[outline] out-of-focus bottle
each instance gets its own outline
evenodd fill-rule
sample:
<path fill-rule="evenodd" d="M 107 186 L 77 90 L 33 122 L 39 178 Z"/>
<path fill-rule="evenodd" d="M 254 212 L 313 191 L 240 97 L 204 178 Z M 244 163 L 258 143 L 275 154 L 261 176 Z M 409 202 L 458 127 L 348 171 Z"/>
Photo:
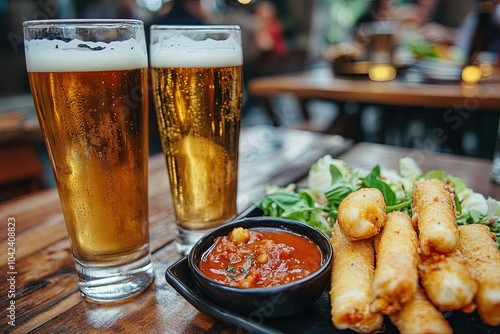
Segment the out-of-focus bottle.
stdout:
<path fill-rule="evenodd" d="M 396 75 L 396 70 L 393 63 L 394 43 L 394 38 L 395 30 L 394 23 L 390 21 L 381 21 L 372 23 L 372 35 L 368 47 L 369 63 L 369 78 L 374 81 L 388 81 L 394 79 Z"/>
<path fill-rule="evenodd" d="M 495 25 L 493 19 L 493 14 L 498 1 L 495 0 L 481 0 L 476 4 L 475 15 L 476 24 L 470 43 L 468 53 L 467 63 L 462 73 L 462 80 L 467 83 L 474 83 L 483 78 L 490 76 L 493 73 L 491 57 L 488 53 L 488 48 L 495 34 Z"/>
<path fill-rule="evenodd" d="M 497 132 L 496 142 L 495 143 L 493 156 L 491 169 L 490 172 L 490 176 L 493 181 L 498 184 L 500 184 L 500 123 Z"/>
<path fill-rule="evenodd" d="M 468 54 L 469 64 L 477 63 L 480 57 L 481 53 L 486 51 L 494 36 L 494 32 L 493 13 L 497 2 L 493 0 L 482 0 L 477 4 L 476 15 L 476 25 L 474 33 L 473 33 Z"/>

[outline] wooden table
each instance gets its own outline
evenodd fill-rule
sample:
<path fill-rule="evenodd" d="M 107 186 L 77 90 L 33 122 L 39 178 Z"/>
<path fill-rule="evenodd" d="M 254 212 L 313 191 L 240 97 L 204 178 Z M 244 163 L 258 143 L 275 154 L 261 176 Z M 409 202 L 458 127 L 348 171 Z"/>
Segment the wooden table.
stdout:
<path fill-rule="evenodd" d="M 329 68 L 320 68 L 296 73 L 276 75 L 258 78 L 251 80 L 248 87 L 250 93 L 257 96 L 267 97 L 279 94 L 292 94 L 301 99 L 310 99 L 314 98 L 341 101 L 357 101 L 362 103 L 381 104 L 404 106 L 420 106 L 442 108 L 451 108 L 457 105 L 463 105 L 469 100 L 474 99 L 474 107 L 478 110 L 489 110 L 500 111 L 500 81 L 496 78 L 473 85 L 468 85 L 460 83 L 420 83 L 408 82 L 399 77 L 395 80 L 384 82 L 375 82 L 363 77 L 335 76 Z"/>
<path fill-rule="evenodd" d="M 29 332 L 50 333 L 117 332 L 124 333 L 233 333 L 236 329 L 199 312 L 178 294 L 164 279 L 165 270 L 182 256 L 175 251 L 175 221 L 163 157 L 155 155 L 150 162 L 149 192 L 151 248 L 156 269 L 156 280 L 144 293 L 125 302 L 110 304 L 100 304 L 84 300 L 77 290 L 75 272 L 57 193 L 55 190 L 44 191 L 4 203 L 0 207 L 1 249 L 5 260 L 7 251 L 7 228 L 9 220 L 15 222 L 15 265 L 10 269 L 4 261 L 1 266 L 2 282 L 0 286 L 2 317 L 0 324 L 0 332 L 25 333 Z M 386 168 L 397 168 L 397 160 L 406 155 L 414 157 L 424 170 L 443 169 L 463 179 L 471 187 L 487 196 L 500 198 L 500 186 L 489 181 L 489 172 L 491 161 L 487 160 L 424 152 L 367 143 L 360 143 L 339 156 L 353 166 L 371 168 L 377 163 Z M 6 309 L 15 301 L 15 327 L 9 326 Z M 12 277 L 16 280 L 12 285 L 5 282 Z M 8 295 L 15 292 L 15 299 Z"/>
<path fill-rule="evenodd" d="M 286 94 L 296 97 L 301 106 L 305 119 L 309 120 L 309 113 L 307 109 L 307 101 L 314 99 L 319 99 L 335 101 L 339 104 L 340 113 L 331 126 L 325 132 L 337 134 L 351 138 L 358 141 L 362 139 L 360 128 L 360 113 L 349 112 L 345 107 L 348 102 L 356 102 L 361 104 L 380 105 L 386 107 L 399 107 L 396 112 L 416 110 L 414 108 L 436 108 L 442 112 L 441 116 L 443 125 L 454 130 L 470 117 L 471 113 L 478 111 L 500 112 L 500 77 L 497 73 L 489 79 L 470 86 L 459 82 L 419 83 L 404 81 L 404 75 L 398 76 L 395 80 L 384 82 L 373 82 L 366 77 L 342 76 L 333 75 L 331 68 L 320 68 L 301 72 L 256 78 L 249 82 L 248 90 L 251 95 L 262 98 L 271 119 L 275 125 L 280 125 L 273 110 L 270 98 Z M 410 116 L 403 113 L 402 118 Z"/>

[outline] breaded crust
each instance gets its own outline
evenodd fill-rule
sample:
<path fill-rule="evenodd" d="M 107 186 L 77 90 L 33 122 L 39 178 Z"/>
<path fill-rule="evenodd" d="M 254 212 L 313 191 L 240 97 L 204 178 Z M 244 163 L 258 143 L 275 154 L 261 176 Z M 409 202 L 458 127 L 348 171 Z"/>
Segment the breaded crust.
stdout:
<path fill-rule="evenodd" d="M 386 314 L 391 314 L 399 311 L 404 304 L 412 299 L 418 284 L 418 272 L 417 268 L 418 260 L 418 241 L 417 236 L 410 218 L 407 214 L 400 212 L 392 212 L 387 215 L 387 220 L 381 233 L 375 237 L 376 264 L 373 287 L 374 300 L 372 304 L 372 311 L 377 311 Z"/>
<path fill-rule="evenodd" d="M 418 226 L 419 240 L 419 244 L 422 254 L 427 255 L 436 252 L 445 254 L 453 252 L 457 247 L 459 235 L 456 220 L 457 214 L 454 202 L 454 190 L 449 184 L 436 179 L 431 179 L 415 182 L 412 197 L 412 220 Z"/>
<path fill-rule="evenodd" d="M 478 290 L 475 299 L 478 312 L 482 320 L 486 323 L 493 326 L 500 325 L 500 251 L 498 250 L 494 235 L 492 234 L 487 226 L 478 224 L 459 226 L 460 236 L 458 247 L 468 261 L 468 265 L 478 285 Z"/>
<path fill-rule="evenodd" d="M 428 300 L 420 286 L 418 286 L 411 300 L 397 313 L 389 316 L 391 321 L 397 328 L 401 334 L 451 334 L 453 331 L 441 312 L 435 308 L 433 304 Z"/>
<path fill-rule="evenodd" d="M 443 254 L 435 253 L 429 256 L 421 256 L 418 267 L 419 271 L 420 282 L 426 293 L 429 299 L 439 310 L 444 311 L 461 310 L 467 312 L 474 310 L 474 297 L 477 291 L 477 284 L 472 275 L 467 265 L 467 260 L 458 249 L 451 254 Z"/>
<path fill-rule="evenodd" d="M 339 224 L 335 224 L 331 240 L 333 248 L 333 261 L 330 292 L 332 321 L 335 327 L 339 329 L 346 329 L 348 328 L 360 333 L 369 333 L 379 329 L 383 322 L 383 318 L 382 314 L 370 312 L 370 306 L 372 299 L 372 287 L 374 271 L 374 252 L 372 239 L 368 239 L 356 241 L 350 240 L 342 233 L 338 225 Z"/>
<path fill-rule="evenodd" d="M 343 199 L 339 206 L 337 219 L 341 230 L 344 235 L 353 239 L 358 240 L 370 238 L 378 234 L 384 225 L 387 218 L 386 211 L 386 207 L 383 195 L 378 189 L 372 188 L 363 188 L 351 193 Z"/>

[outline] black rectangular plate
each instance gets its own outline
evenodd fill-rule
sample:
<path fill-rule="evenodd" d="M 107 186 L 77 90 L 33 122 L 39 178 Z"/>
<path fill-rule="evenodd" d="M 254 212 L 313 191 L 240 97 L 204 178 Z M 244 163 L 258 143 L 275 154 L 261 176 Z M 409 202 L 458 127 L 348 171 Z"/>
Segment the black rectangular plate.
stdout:
<path fill-rule="evenodd" d="M 330 307 L 330 301 L 328 290 L 325 290 L 316 303 L 309 309 L 299 314 L 289 317 L 263 319 L 255 316 L 251 317 L 230 310 L 214 302 L 203 294 L 196 286 L 189 272 L 187 256 L 176 262 L 167 269 L 165 276 L 168 283 L 183 297 L 198 310 L 216 319 L 235 326 L 243 332 L 268 334 L 289 333 L 354 333 L 353 331 L 336 329 L 331 322 Z M 484 324 L 476 313 L 466 314 L 457 311 L 444 314 L 455 333 L 480 334 L 493 333 L 500 333 L 500 326 L 493 327 Z M 262 216 L 261 210 L 255 207 L 250 207 L 237 218 Z M 399 333 L 386 316 L 383 333 Z"/>

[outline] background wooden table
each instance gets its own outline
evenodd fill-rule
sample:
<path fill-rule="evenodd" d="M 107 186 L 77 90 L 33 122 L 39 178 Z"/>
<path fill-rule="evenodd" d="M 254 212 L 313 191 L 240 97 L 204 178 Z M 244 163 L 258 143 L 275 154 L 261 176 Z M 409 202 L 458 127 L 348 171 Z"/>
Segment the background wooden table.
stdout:
<path fill-rule="evenodd" d="M 150 160 L 149 196 L 151 249 L 156 270 L 156 281 L 143 293 L 125 302 L 110 304 L 102 304 L 86 301 L 80 295 L 77 289 L 73 262 L 56 190 L 44 191 L 4 203 L 0 207 L 0 248 L 3 254 L 7 253 L 7 223 L 10 217 L 15 219 L 16 227 L 15 235 L 16 248 L 14 268 L 9 268 L 5 262 L 1 263 L 2 283 L 0 288 L 2 316 L 0 332 L 25 333 L 29 332 L 50 333 L 90 333 L 97 332 L 146 333 L 236 333 L 236 328 L 220 322 L 199 312 L 173 290 L 164 279 L 165 270 L 182 256 L 174 249 L 175 222 L 163 156 L 156 156 Z M 432 169 L 443 169 L 463 179 L 470 186 L 488 196 L 500 198 L 500 186 L 490 182 L 488 177 L 491 161 L 487 160 L 420 152 L 374 144 L 361 143 L 339 156 L 353 166 L 371 168 L 377 163 L 386 168 L 397 168 L 398 159 L 406 155 L 412 155 L 425 171 Z M 15 327 L 9 325 L 6 311 L 11 300 L 15 300 Z M 13 270 L 15 274 L 15 299 L 8 297 L 10 285 L 5 282 Z"/>
<path fill-rule="evenodd" d="M 404 141 L 410 131 L 407 123 L 413 119 L 424 120 L 427 128 L 441 130 L 440 139 L 446 135 L 446 143 L 441 142 L 447 149 L 463 155 L 462 137 L 467 130 L 476 131 L 479 137 L 479 156 L 491 159 L 500 110 L 500 73 L 498 68 L 493 76 L 476 84 L 464 84 L 460 82 L 407 82 L 403 73 L 394 80 L 386 82 L 373 82 L 365 76 L 341 76 L 333 74 L 331 68 L 322 68 L 287 74 L 281 74 L 257 78 L 250 81 L 248 87 L 249 94 L 261 99 L 271 120 L 276 125 L 282 125 L 279 118 L 280 112 L 273 102 L 273 98 L 283 96 L 294 97 L 301 107 L 304 120 L 298 127 L 305 129 L 318 129 L 310 117 L 309 102 L 314 99 L 333 101 L 339 111 L 332 123 L 319 129 L 325 133 L 336 134 L 359 141 L 374 141 L 366 138 L 361 125 L 362 110 L 368 105 L 377 106 L 384 111 L 381 121 L 386 135 L 380 135 L 384 143 L 402 146 L 410 146 Z M 332 108 L 325 108 L 326 112 L 331 112 Z M 393 136 L 388 140 L 388 134 Z"/>
<path fill-rule="evenodd" d="M 452 108 L 457 105 L 463 105 L 465 100 L 473 100 L 475 110 L 490 111 L 500 111 L 500 75 L 496 75 L 489 80 L 480 82 L 476 84 L 463 84 L 459 82 L 422 83 L 408 82 L 401 78 L 385 82 L 375 82 L 361 76 L 337 76 L 333 74 L 330 68 L 321 68 L 289 74 L 282 74 L 252 79 L 247 87 L 252 95 L 263 97 L 269 97 L 281 94 L 291 94 L 302 100 L 313 99 L 313 98 L 340 101 L 356 101 L 362 103 L 387 105 L 432 107 L 439 108 Z"/>

